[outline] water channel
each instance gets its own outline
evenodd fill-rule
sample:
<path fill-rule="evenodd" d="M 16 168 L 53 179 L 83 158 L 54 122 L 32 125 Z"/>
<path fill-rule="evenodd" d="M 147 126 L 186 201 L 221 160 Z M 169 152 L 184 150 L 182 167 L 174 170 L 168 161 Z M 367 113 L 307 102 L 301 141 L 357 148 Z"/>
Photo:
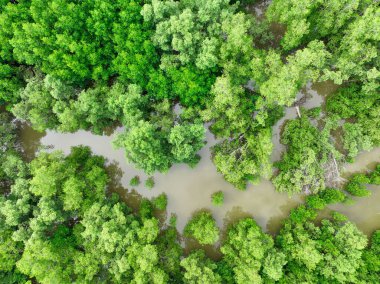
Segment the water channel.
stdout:
<path fill-rule="evenodd" d="M 123 151 L 113 149 L 111 143 L 115 134 L 122 129 L 116 129 L 115 133 L 109 136 L 97 136 L 85 131 L 80 131 L 70 134 L 59 133 L 52 131 L 41 133 L 34 131 L 27 125 L 23 125 L 21 136 L 22 143 L 28 157 L 32 157 L 41 149 L 54 149 L 61 150 L 67 154 L 72 146 L 81 145 L 89 145 L 94 153 L 106 157 L 110 168 L 115 175 L 119 178 L 112 187 L 112 191 L 117 192 L 128 205 L 136 209 L 141 197 L 151 198 L 165 192 L 168 198 L 167 217 L 172 213 L 177 215 L 177 228 L 180 233 L 187 222 L 196 211 L 205 209 L 211 211 L 219 226 L 225 229 L 227 225 L 243 217 L 249 216 L 254 217 L 263 230 L 273 235 L 280 229 L 282 221 L 288 216 L 290 210 L 302 202 L 303 196 L 289 196 L 276 192 L 271 182 L 263 179 L 259 184 L 249 185 L 246 191 L 239 191 L 233 188 L 216 170 L 210 158 L 210 147 L 216 143 L 212 134 L 208 131 L 206 137 L 207 144 L 199 153 L 202 158 L 198 165 L 193 169 L 184 164 L 174 165 L 167 174 L 154 174 L 155 186 L 150 190 L 144 187 L 144 182 L 147 177 L 144 173 L 126 162 Z M 335 210 L 344 214 L 360 228 L 365 234 L 370 234 L 375 230 L 380 228 L 380 186 L 368 186 L 373 195 L 367 198 L 354 198 L 354 203 L 350 205 L 342 204 L 331 206 L 320 215 L 328 216 L 329 211 Z M 323 83 L 307 84 L 305 88 L 298 94 L 297 99 L 305 98 L 302 106 L 306 108 L 322 106 L 325 98 L 339 87 L 330 82 Z M 347 176 L 351 173 L 364 171 L 372 169 L 376 163 L 380 163 L 380 147 L 368 152 L 361 153 L 356 159 L 354 163 L 342 165 L 342 173 Z M 273 139 L 274 148 L 271 158 L 273 162 L 279 160 L 286 147 L 280 143 L 281 131 L 286 120 L 297 118 L 297 113 L 295 107 L 286 108 L 285 115 L 273 128 Z M 262 0 L 247 9 L 260 21 L 264 19 L 264 12 L 271 0 Z M 277 47 L 286 29 L 283 25 L 272 23 L 270 28 L 274 36 L 270 46 Z M 223 191 L 225 195 L 225 204 L 220 207 L 214 207 L 211 202 L 211 194 L 217 191 Z M 209 256 L 217 259 L 220 255 L 217 249 L 211 246 L 203 247 Z M 139 176 L 142 182 L 139 186 L 131 188 L 128 183 L 135 174 Z M 187 252 L 199 245 L 195 242 L 188 239 L 184 245 Z"/>
<path fill-rule="evenodd" d="M 253 216 L 265 231 L 274 235 L 279 229 L 282 221 L 288 214 L 290 210 L 302 202 L 302 196 L 296 196 L 290 197 L 285 194 L 276 192 L 270 181 L 264 180 L 255 185 L 249 185 L 246 191 L 240 191 L 233 188 L 216 170 L 210 158 L 210 147 L 217 142 L 209 131 L 206 136 L 207 144 L 199 153 L 202 158 L 198 165 L 193 169 L 184 164 L 174 165 L 167 174 L 154 174 L 155 186 L 150 190 L 144 187 L 144 182 L 147 177 L 144 173 L 126 162 L 123 151 L 114 149 L 111 145 L 114 135 L 106 136 L 98 136 L 85 131 L 79 131 L 75 133 L 59 133 L 52 131 L 41 133 L 36 132 L 24 124 L 21 134 L 21 139 L 25 150 L 31 156 L 40 148 L 58 149 L 68 153 L 73 145 L 89 145 L 94 153 L 106 157 L 110 165 L 115 169 L 119 169 L 120 182 L 121 186 L 114 186 L 113 190 L 118 192 L 130 206 L 134 207 L 138 202 L 140 196 L 151 198 L 165 192 L 168 197 L 168 203 L 167 212 L 169 217 L 171 213 L 177 214 L 177 228 L 180 233 L 194 212 L 203 209 L 210 210 L 221 228 L 237 219 L 246 216 Z M 350 220 L 354 221 L 360 229 L 369 234 L 380 227 L 380 187 L 370 186 L 373 193 L 371 197 L 355 199 L 354 205 L 341 205 L 331 206 L 331 210 L 336 210 L 348 216 Z M 336 86 L 330 82 L 306 85 L 297 98 L 306 97 L 303 107 L 310 108 L 321 105 L 325 96 L 336 90 Z M 355 163 L 344 165 L 342 169 L 346 174 L 370 169 L 376 162 L 380 162 L 380 147 L 372 151 L 363 153 L 358 156 Z M 286 110 L 286 115 L 274 126 L 273 133 L 274 150 L 272 156 L 272 161 L 278 160 L 285 147 L 280 142 L 280 135 L 284 122 L 297 116 L 295 108 L 291 107 Z M 223 191 L 225 195 L 225 204 L 220 207 L 214 207 L 211 202 L 211 194 L 217 191 Z M 137 174 L 143 182 L 138 186 L 133 188 L 129 187 L 129 180 Z M 115 133 L 122 130 L 118 128 Z"/>

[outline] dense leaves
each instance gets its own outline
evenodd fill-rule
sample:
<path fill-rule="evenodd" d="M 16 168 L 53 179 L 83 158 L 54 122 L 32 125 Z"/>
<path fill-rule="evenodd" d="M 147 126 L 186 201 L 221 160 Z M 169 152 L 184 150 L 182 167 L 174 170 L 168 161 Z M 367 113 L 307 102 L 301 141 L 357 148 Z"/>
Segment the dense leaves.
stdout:
<path fill-rule="evenodd" d="M 88 147 L 75 147 L 67 157 L 60 152 L 42 152 L 28 164 L 21 159 L 15 135 L 15 127 L 5 115 L 1 155 L 15 161 L 11 171 L 5 166 L 2 175 L 8 182 L 1 184 L 3 192 L 9 192 L 0 197 L 0 260 L 0 277 L 8 283 L 23 283 L 32 277 L 41 283 L 100 282 L 123 283 L 252 283 L 308 281 L 314 282 L 323 281 L 345 283 L 364 281 L 376 283 L 379 278 L 378 233 L 374 234 L 371 246 L 367 246 L 367 239 L 355 226 L 337 213 L 331 221 L 324 219 L 320 226 L 313 223 L 318 211 L 332 203 L 341 202 L 345 199 L 344 193 L 336 189 L 327 189 L 316 195 L 308 196 L 306 203 L 291 212 L 280 233 L 274 238 L 264 233 L 252 218 L 241 219 L 231 226 L 221 244 L 222 260 L 216 261 L 209 259 L 203 251 L 193 251 L 181 260 L 182 250 L 177 240 L 177 233 L 173 227 L 160 227 L 159 220 L 152 216 L 153 208 L 164 210 L 167 204 L 167 197 L 163 193 L 152 200 L 142 200 L 139 213 L 133 212 L 115 196 L 107 197 L 105 193 L 109 178 L 106 172 L 104 158 L 92 155 Z M 202 212 L 195 215 L 185 227 L 184 234 L 198 240 L 200 244 L 214 244 L 219 238 L 219 230 L 210 213 Z M 379 166 L 372 173 L 352 177 L 350 183 L 379 183 Z"/>
<path fill-rule="evenodd" d="M 30 163 L 23 160 L 15 123 L 9 114 L 0 114 L 0 277 L 6 283 L 140 283 L 379 283 L 379 232 L 375 233 L 369 246 L 364 235 L 341 215 L 315 223 L 317 213 L 331 203 L 344 201 L 347 197 L 342 191 L 328 187 L 339 177 L 339 164 L 345 160 L 352 161 L 359 152 L 380 145 L 379 60 L 380 12 L 377 1 L 364 0 L 272 1 L 262 22 L 256 20 L 244 10 L 252 1 L 210 0 L 206 1 L 184 0 L 118 0 L 112 1 L 90 0 L 0 0 L 0 102 L 18 118 L 29 122 L 34 129 L 73 132 L 83 129 L 98 134 L 122 125 L 122 132 L 116 136 L 115 145 L 124 149 L 128 161 L 149 174 L 168 171 L 173 164 L 182 162 L 194 167 L 201 158 L 196 154 L 205 144 L 205 122 L 218 141 L 212 148 L 212 159 L 218 171 L 238 189 L 245 189 L 248 182 L 271 177 L 272 128 L 282 115 L 284 107 L 291 107 L 300 91 L 309 82 L 331 80 L 342 87 L 327 99 L 326 112 L 301 110 L 300 117 L 286 122 L 280 139 L 286 148 L 273 181 L 278 191 L 290 193 L 318 193 L 307 196 L 305 204 L 292 211 L 281 232 L 274 238 L 264 233 L 252 218 L 246 218 L 232 225 L 221 242 L 221 261 L 212 261 L 201 251 L 193 251 L 183 258 L 174 227 L 164 226 L 153 216 L 153 211 L 163 211 L 169 202 L 163 193 L 151 200 L 143 199 L 137 214 L 116 198 L 105 194 L 108 184 L 104 158 L 93 155 L 87 147 L 73 148 L 68 157 L 59 152 L 41 153 Z M 216 244 L 220 231 L 210 213 L 202 212 L 189 221 L 183 233 L 203 244 Z M 366 183 L 380 184 L 379 166 L 374 172 L 353 175 L 342 189 L 354 196 L 369 196 Z M 272 39 L 268 21 L 283 24 L 286 30 L 279 47 Z M 219 193 L 213 196 L 214 204 L 221 204 L 224 197 Z M 151 188 L 155 181 L 151 178 L 145 182 Z"/>
<path fill-rule="evenodd" d="M 340 153 L 335 149 L 330 137 L 330 131 L 336 127 L 334 121 L 326 121 L 323 130 L 313 125 L 309 118 L 305 115 L 301 116 L 303 117 L 287 122 L 282 135 L 281 142 L 288 147 L 281 160 L 276 165 L 279 170 L 278 176 L 274 177 L 273 181 L 278 191 L 291 193 L 310 192 L 315 193 L 325 189 L 325 172 L 328 171 L 328 165 L 339 159 Z"/>
<path fill-rule="evenodd" d="M 213 152 L 213 159 L 218 171 L 224 175 L 225 179 L 239 189 L 245 189 L 247 182 L 254 180 L 261 176 L 268 177 L 271 171 L 271 166 L 269 154 L 272 150 L 271 133 L 271 127 L 279 116 L 281 109 L 271 110 L 265 110 L 265 115 L 270 116 L 270 120 L 264 115 L 262 121 L 253 121 L 254 99 L 251 93 L 246 91 L 240 86 L 234 85 L 230 76 L 218 77 L 212 91 L 214 95 L 214 99 L 206 110 L 202 112 L 204 119 L 212 121 L 211 130 L 218 138 L 223 138 L 223 140 L 212 148 Z"/>
<path fill-rule="evenodd" d="M 36 279 L 41 283 L 66 283 L 74 281 L 91 282 L 100 277 L 105 281 L 117 282 L 166 283 L 169 274 L 178 269 L 179 263 L 163 268 L 160 258 L 157 243 L 159 231 L 158 220 L 154 218 L 140 218 L 131 213 L 130 209 L 116 199 L 108 198 L 104 195 L 108 180 L 104 166 L 105 160 L 101 157 L 92 155 L 88 147 L 72 148 L 71 154 L 66 157 L 60 152 L 42 153 L 30 163 L 30 177 L 19 174 L 11 188 L 10 195 L 0 199 L 1 207 L 1 236 L 8 248 L 2 251 L 2 259 L 1 274 L 14 269 Z M 172 249 L 177 250 L 175 240 L 171 237 Z"/>
<path fill-rule="evenodd" d="M 358 84 L 352 84 L 334 93 L 327 101 L 327 110 L 332 114 L 336 115 L 345 120 L 343 126 L 343 143 L 344 148 L 347 152 L 347 155 L 351 161 L 361 150 L 369 150 L 376 146 L 380 145 L 380 134 L 378 126 L 380 125 L 380 118 L 378 110 L 380 107 L 379 97 L 377 92 L 366 92 Z"/>
<path fill-rule="evenodd" d="M 271 248 L 273 247 L 273 240 L 267 235 L 262 233 L 260 228 L 253 219 L 244 219 L 240 221 L 229 230 L 226 242 L 221 248 L 221 250 L 224 255 L 224 259 L 229 267 L 233 270 L 235 282 L 240 284 L 244 283 L 260 283 L 262 279 L 259 273 L 267 252 Z M 272 262 L 269 259 L 268 262 Z"/>
<path fill-rule="evenodd" d="M 22 28 L 14 30 L 9 41 L 14 53 L 14 57 L 21 62 L 36 66 L 46 73 L 64 80 L 80 83 L 90 80 L 106 80 L 114 74 L 120 74 L 133 82 L 144 83 L 144 70 L 154 62 L 156 57 L 153 45 L 149 42 L 149 26 L 142 23 L 142 17 L 140 13 L 141 7 L 138 2 L 132 1 L 68 1 L 41 0 L 31 1 L 28 18 L 22 20 Z"/>
<path fill-rule="evenodd" d="M 281 60 L 281 54 L 271 50 L 268 52 L 258 52 L 252 61 L 252 73 L 258 87 L 259 91 L 269 104 L 276 104 L 289 106 L 293 103 L 297 93 L 309 81 L 315 81 L 319 78 L 328 58 L 332 55 L 327 51 L 323 42 L 315 40 L 311 42 L 304 48 L 291 55 L 286 58 L 287 63 L 285 65 Z"/>
<path fill-rule="evenodd" d="M 192 253 L 187 257 L 181 261 L 181 265 L 184 269 L 183 282 L 191 284 L 200 283 L 210 284 L 217 283 L 222 283 L 221 278 L 219 274 L 215 272 L 217 267 L 218 266 L 209 259 L 205 257 L 204 251 L 197 251 Z"/>
<path fill-rule="evenodd" d="M 200 212 L 193 216 L 193 217 L 187 224 L 184 230 L 185 235 L 191 237 L 195 238 L 200 244 L 214 244 L 218 240 L 219 236 L 219 230 L 216 224 L 216 222 L 212 216 L 209 212 Z"/>

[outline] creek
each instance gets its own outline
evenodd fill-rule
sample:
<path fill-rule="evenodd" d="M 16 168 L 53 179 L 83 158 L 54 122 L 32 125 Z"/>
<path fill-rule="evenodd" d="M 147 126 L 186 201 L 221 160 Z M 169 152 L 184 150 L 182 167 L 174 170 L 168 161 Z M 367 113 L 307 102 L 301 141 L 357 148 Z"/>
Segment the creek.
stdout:
<path fill-rule="evenodd" d="M 86 131 L 79 131 L 75 133 L 59 133 L 52 131 L 41 133 L 34 131 L 27 125 L 23 125 L 21 133 L 21 140 L 27 155 L 31 157 L 41 148 L 56 149 L 61 150 L 67 154 L 72 146 L 81 145 L 89 146 L 94 153 L 106 157 L 114 175 L 119 178 L 115 183 L 111 190 L 118 193 L 132 208 L 137 208 L 139 201 L 142 197 L 150 198 L 165 192 L 168 198 L 167 216 L 173 213 L 177 215 L 177 228 L 180 233 L 194 212 L 205 209 L 211 211 L 221 229 L 239 218 L 252 215 L 265 232 L 274 234 L 279 230 L 282 220 L 288 216 L 290 210 L 302 202 L 303 197 L 299 195 L 290 197 L 286 194 L 276 192 L 271 182 L 266 179 L 255 185 L 249 185 L 246 191 L 237 190 L 223 179 L 222 175 L 218 173 L 211 160 L 209 148 L 217 142 L 211 133 L 207 131 L 206 138 L 207 144 L 199 153 L 201 160 L 197 166 L 192 169 L 184 164 L 174 165 L 167 174 L 158 173 L 154 175 L 155 185 L 153 189 L 149 190 L 144 185 L 147 176 L 141 171 L 134 168 L 131 164 L 127 163 L 123 151 L 113 149 L 111 144 L 115 134 L 122 130 L 117 128 L 113 135 L 98 136 Z M 380 208 L 380 188 L 372 185 L 373 195 L 367 198 L 354 198 L 355 203 L 351 205 L 340 205 L 330 206 L 330 210 L 336 210 L 348 216 L 350 220 L 354 221 L 361 230 L 368 234 L 379 228 Z M 305 97 L 302 107 L 309 108 L 319 106 L 323 103 L 324 97 L 336 90 L 337 86 L 329 82 L 309 84 L 301 90 L 297 98 Z M 380 147 L 368 152 L 363 153 L 358 156 L 354 163 L 343 165 L 342 170 L 344 175 L 355 172 L 365 171 L 380 161 Z M 278 160 L 286 147 L 280 143 L 281 130 L 286 120 L 293 119 L 298 115 L 294 106 L 286 109 L 285 115 L 273 128 L 273 138 L 274 150 L 272 154 L 272 161 Z M 211 202 L 211 194 L 217 191 L 222 191 L 225 195 L 225 204 L 220 207 L 213 206 Z M 141 184 L 133 188 L 129 186 L 130 179 L 136 175 L 140 177 Z"/>

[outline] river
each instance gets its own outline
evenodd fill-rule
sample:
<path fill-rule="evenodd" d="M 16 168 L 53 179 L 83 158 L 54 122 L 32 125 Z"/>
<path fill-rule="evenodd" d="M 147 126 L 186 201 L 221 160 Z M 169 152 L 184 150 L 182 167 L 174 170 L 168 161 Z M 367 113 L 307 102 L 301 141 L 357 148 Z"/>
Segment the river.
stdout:
<path fill-rule="evenodd" d="M 21 132 L 21 140 L 28 156 L 32 157 L 38 149 L 43 148 L 61 150 L 68 154 L 71 147 L 78 145 L 88 145 L 94 153 L 106 157 L 113 173 L 116 173 L 112 190 L 119 193 L 129 205 L 136 208 L 140 197 L 146 197 L 150 198 L 165 192 L 168 197 L 167 213 L 169 217 L 172 213 L 177 215 L 177 228 L 180 233 L 194 212 L 205 209 L 211 211 L 221 229 L 233 221 L 245 216 L 252 216 L 266 232 L 274 234 L 279 230 L 282 220 L 287 217 L 290 210 L 302 202 L 302 196 L 289 197 L 285 194 L 276 192 L 270 181 L 264 180 L 255 185 L 249 185 L 246 191 L 240 191 L 233 188 L 216 170 L 210 158 L 210 147 L 217 142 L 209 131 L 206 135 L 207 144 L 199 153 L 202 158 L 198 165 L 193 169 L 184 164 L 174 165 L 167 174 L 154 174 L 155 186 L 150 190 L 144 187 L 144 182 L 147 177 L 144 173 L 126 162 L 123 151 L 113 149 L 111 145 L 114 135 L 106 136 L 98 136 L 85 131 L 79 131 L 75 133 L 59 133 L 52 131 L 41 133 L 34 131 L 28 126 L 24 125 Z M 379 187 L 371 186 L 372 196 L 368 198 L 356 198 L 354 205 L 338 205 L 329 207 L 345 214 L 362 230 L 368 234 L 380 227 L 380 192 Z M 336 86 L 330 82 L 324 82 L 306 86 L 298 96 L 308 98 L 302 106 L 309 108 L 321 105 L 325 96 L 336 90 Z M 360 154 L 354 164 L 343 165 L 343 170 L 348 173 L 363 171 L 374 166 L 375 162 L 380 162 L 380 147 L 372 151 Z M 296 109 L 292 107 L 286 110 L 286 115 L 274 126 L 273 133 L 274 150 L 272 156 L 272 161 L 278 161 L 284 148 L 279 139 L 282 127 L 286 120 L 296 118 Z M 220 207 L 213 206 L 211 202 L 211 194 L 217 191 L 223 191 L 225 195 L 225 204 Z M 142 181 L 141 185 L 132 188 L 129 184 L 130 179 L 137 174 Z M 116 129 L 116 133 L 122 129 Z"/>
<path fill-rule="evenodd" d="M 81 145 L 88 145 L 95 154 L 101 155 L 107 158 L 109 171 L 113 176 L 111 191 L 117 192 L 128 205 L 136 209 L 142 197 L 150 198 L 165 192 L 168 198 L 167 216 L 160 216 L 165 219 L 172 214 L 177 214 L 177 228 L 180 233 L 192 215 L 199 210 L 210 210 L 220 227 L 225 229 L 227 225 L 243 217 L 249 216 L 254 217 L 263 230 L 273 235 L 280 229 L 282 221 L 287 217 L 291 209 L 301 203 L 303 199 L 301 195 L 290 197 L 285 194 L 276 192 L 271 182 L 263 179 L 259 184 L 249 185 L 246 191 L 240 191 L 233 188 L 216 170 L 210 158 L 210 147 L 217 142 L 209 131 L 206 135 L 207 145 L 199 152 L 202 161 L 193 169 L 183 164 L 174 165 L 167 174 L 154 174 L 155 186 L 150 190 L 144 187 L 144 182 L 147 177 L 144 173 L 126 162 L 123 151 L 113 149 L 111 143 L 115 134 L 122 130 L 117 128 L 113 135 L 98 136 L 85 131 L 79 131 L 75 133 L 59 133 L 52 131 L 41 133 L 34 131 L 27 125 L 23 125 L 21 133 L 21 140 L 28 158 L 31 159 L 39 149 L 59 149 L 67 154 L 72 146 Z M 344 214 L 360 228 L 365 234 L 370 234 L 375 230 L 380 228 L 380 186 L 369 186 L 373 196 L 366 198 L 354 198 L 354 203 L 350 205 L 339 204 L 331 206 L 320 215 L 326 217 L 332 209 Z M 325 97 L 334 92 L 339 87 L 330 82 L 307 84 L 299 93 L 296 99 L 306 98 L 302 106 L 308 108 L 323 106 Z M 380 163 L 380 147 L 368 152 L 361 153 L 352 164 L 342 165 L 342 174 L 347 176 L 352 173 L 372 169 L 376 163 Z M 285 121 L 298 117 L 295 107 L 286 108 L 285 116 L 274 125 L 272 141 L 274 145 L 274 150 L 271 157 L 272 162 L 279 160 L 286 147 L 280 143 L 280 137 Z M 264 12 L 270 1 L 264 0 L 257 3 L 248 9 L 259 21 L 264 20 Z M 272 23 L 270 28 L 275 36 L 269 46 L 274 47 L 278 46 L 286 28 L 282 25 Z M 211 202 L 211 194 L 217 191 L 224 191 L 225 199 L 224 205 L 220 207 L 213 206 Z M 216 259 L 220 253 L 215 247 L 205 246 L 208 255 Z M 139 186 L 133 187 L 129 186 L 129 180 L 137 174 L 142 182 Z M 186 239 L 184 244 L 187 251 L 199 246 L 194 241 Z"/>

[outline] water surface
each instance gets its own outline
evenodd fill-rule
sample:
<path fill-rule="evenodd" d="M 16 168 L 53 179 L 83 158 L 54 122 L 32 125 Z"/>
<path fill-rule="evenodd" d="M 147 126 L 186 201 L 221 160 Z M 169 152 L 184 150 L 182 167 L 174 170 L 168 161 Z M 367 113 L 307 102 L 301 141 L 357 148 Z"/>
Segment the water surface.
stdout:
<path fill-rule="evenodd" d="M 280 228 L 282 220 L 286 218 L 290 210 L 302 202 L 301 196 L 289 197 L 285 194 L 276 192 L 271 182 L 263 179 L 258 185 L 249 185 L 246 191 L 237 190 L 223 179 L 222 175 L 218 173 L 210 158 L 210 147 L 217 142 L 209 131 L 206 136 L 207 144 L 199 153 L 202 158 L 199 164 L 193 169 L 184 164 L 174 165 L 167 174 L 158 173 L 154 175 L 155 185 L 152 190 L 145 188 L 144 183 L 147 177 L 141 170 L 135 169 L 133 165 L 126 162 L 123 151 L 112 149 L 111 142 L 116 134 L 109 136 L 98 136 L 85 131 L 79 131 L 75 133 L 59 133 L 52 131 L 44 133 L 37 133 L 25 125 L 22 130 L 21 140 L 27 152 L 31 158 L 37 149 L 42 146 L 49 149 L 59 149 L 68 154 L 72 146 L 81 145 L 89 145 L 94 153 L 106 157 L 114 169 L 118 169 L 122 188 L 115 186 L 114 190 L 126 198 L 130 206 L 136 207 L 141 196 L 150 198 L 166 192 L 168 199 L 168 205 L 167 210 L 168 216 L 173 213 L 177 215 L 177 228 L 181 232 L 193 213 L 205 209 L 211 211 L 219 226 L 222 227 L 242 217 L 253 216 L 264 231 L 274 234 Z M 380 227 L 379 211 L 380 191 L 378 187 L 372 186 L 373 194 L 370 198 L 359 198 L 354 205 L 338 205 L 329 207 L 345 214 L 353 221 L 366 233 L 370 233 L 375 229 Z M 297 99 L 307 98 L 303 102 L 303 107 L 308 108 L 319 106 L 323 103 L 325 96 L 336 90 L 337 86 L 329 82 L 314 84 L 309 84 L 298 94 Z M 343 170 L 347 173 L 367 170 L 380 161 L 380 147 L 370 152 L 363 153 L 356 159 L 355 163 L 343 165 Z M 273 136 L 274 150 L 272 156 L 272 161 L 278 160 L 286 147 L 280 143 L 280 134 L 284 124 L 289 119 L 293 119 L 298 116 L 295 107 L 286 108 L 286 115 L 273 127 Z M 220 207 L 213 206 L 211 202 L 211 194 L 217 191 L 223 191 L 225 195 L 225 204 Z M 129 180 L 137 174 L 143 182 L 138 186 L 133 188 L 129 186 Z M 116 133 L 122 130 L 117 128 Z"/>

